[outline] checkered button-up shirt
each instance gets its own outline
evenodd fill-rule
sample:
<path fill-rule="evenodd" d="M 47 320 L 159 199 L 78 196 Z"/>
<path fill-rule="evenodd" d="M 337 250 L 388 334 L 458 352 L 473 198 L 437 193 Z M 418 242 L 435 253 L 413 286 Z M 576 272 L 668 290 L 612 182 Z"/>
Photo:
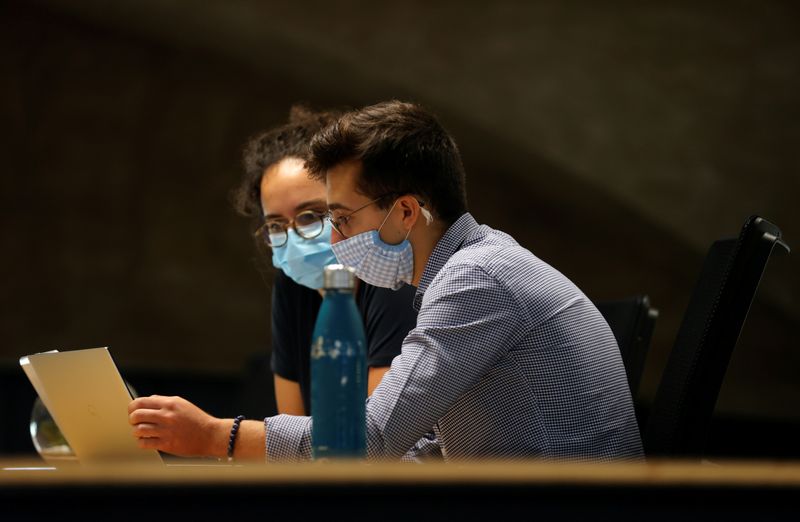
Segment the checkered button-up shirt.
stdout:
<path fill-rule="evenodd" d="M 588 298 L 567 278 L 515 242 L 509 235 L 478 224 L 469 213 L 462 215 L 441 238 L 428 261 L 414 301 L 419 310 L 417 325 L 404 340 L 401 356 L 396 357 L 367 404 L 368 455 L 372 458 L 399 459 L 416 445 L 429 454 L 431 445 L 437 446 L 446 459 L 527 457 L 605 459 L 642 457 L 642 448 L 628 385 L 616 341 L 606 322 Z M 310 459 L 311 452 L 311 418 L 282 415 L 265 419 L 268 460 Z"/>

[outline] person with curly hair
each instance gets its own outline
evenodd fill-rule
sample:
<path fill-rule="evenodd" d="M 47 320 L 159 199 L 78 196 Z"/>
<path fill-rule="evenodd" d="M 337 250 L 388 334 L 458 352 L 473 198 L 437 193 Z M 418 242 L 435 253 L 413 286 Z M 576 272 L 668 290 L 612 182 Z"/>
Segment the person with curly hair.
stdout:
<path fill-rule="evenodd" d="M 337 261 L 331 250 L 331 224 L 326 218 L 327 208 L 324 183 L 310 178 L 305 168 L 312 136 L 339 115 L 334 112 L 315 112 L 297 104 L 291 110 L 288 123 L 253 136 L 243 148 L 243 178 L 232 194 L 236 211 L 250 219 L 259 251 L 270 258 L 273 266 L 278 269 L 273 277 L 271 319 L 272 352 L 271 359 L 277 407 L 280 414 L 310 415 L 310 352 L 312 332 L 321 303 L 322 267 Z M 129 409 L 135 434 L 145 447 L 154 447 L 172 454 L 187 456 L 226 456 L 232 419 L 217 419 L 183 398 L 152 396 L 134 400 Z M 414 290 L 410 285 L 397 292 L 358 281 L 354 295 L 363 319 L 368 347 L 368 393 L 372 393 L 401 347 L 403 339 L 415 325 L 416 313 L 412 305 Z M 265 451 L 264 435 L 252 436 L 251 421 L 245 421 L 236 436 L 235 458 L 263 458 Z M 163 414 L 158 422 L 148 422 L 148 416 Z"/>

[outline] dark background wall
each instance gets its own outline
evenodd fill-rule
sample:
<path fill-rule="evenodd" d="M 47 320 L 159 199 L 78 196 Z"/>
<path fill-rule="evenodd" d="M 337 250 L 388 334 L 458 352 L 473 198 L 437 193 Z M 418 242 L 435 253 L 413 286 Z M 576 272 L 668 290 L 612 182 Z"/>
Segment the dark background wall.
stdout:
<path fill-rule="evenodd" d="M 4 275 L 0 308 L 0 361 L 14 373 L 18 356 L 37 351 L 109 345 L 120 367 L 234 377 L 253 354 L 265 354 L 269 344 L 269 271 L 260 273 L 245 222 L 231 211 L 226 194 L 239 178 L 239 149 L 250 134 L 283 121 L 292 102 L 304 99 L 315 106 L 358 106 L 389 98 L 415 99 L 436 111 L 460 144 L 467 167 L 471 210 L 480 221 L 502 229 L 569 276 L 595 300 L 647 292 L 660 313 L 639 399 L 644 406 L 651 400 L 707 246 L 718 237 L 735 235 L 749 213 L 761 214 L 781 226 L 790 245 L 797 246 L 800 152 L 800 41 L 798 9 L 794 2 L 603 2 L 476 2 L 328 3 L 103 1 L 49 1 L 0 3 L 0 152 L 3 162 L 0 184 L 0 269 Z M 772 260 L 731 364 L 718 406 L 719 415 L 792 424 L 800 422 L 798 262 L 796 254 Z"/>

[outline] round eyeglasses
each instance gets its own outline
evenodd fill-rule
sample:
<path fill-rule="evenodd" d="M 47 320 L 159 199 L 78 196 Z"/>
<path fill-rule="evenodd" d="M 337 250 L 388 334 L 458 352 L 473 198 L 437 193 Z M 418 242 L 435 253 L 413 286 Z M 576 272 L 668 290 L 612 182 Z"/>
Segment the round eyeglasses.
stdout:
<path fill-rule="evenodd" d="M 324 228 L 326 214 L 311 210 L 307 210 L 299 213 L 290 221 L 275 219 L 268 220 L 256 230 L 255 236 L 263 240 L 271 247 L 280 247 L 286 244 L 288 240 L 288 228 L 292 227 L 299 236 L 305 239 L 312 239 L 318 237 L 322 232 Z"/>

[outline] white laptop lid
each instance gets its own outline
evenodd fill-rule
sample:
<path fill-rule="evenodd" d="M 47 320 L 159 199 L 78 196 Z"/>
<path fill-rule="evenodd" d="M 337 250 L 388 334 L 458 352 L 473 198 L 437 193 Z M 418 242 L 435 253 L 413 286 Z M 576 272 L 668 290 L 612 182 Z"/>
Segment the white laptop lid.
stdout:
<path fill-rule="evenodd" d="M 162 463 L 158 451 L 139 448 L 133 435 L 132 428 L 128 421 L 128 405 L 132 398 L 107 348 L 99 348 L 59 352 L 54 351 L 30 355 L 20 359 L 20 364 L 70 446 L 81 463 L 116 461 L 123 460 L 130 461 Z"/>

